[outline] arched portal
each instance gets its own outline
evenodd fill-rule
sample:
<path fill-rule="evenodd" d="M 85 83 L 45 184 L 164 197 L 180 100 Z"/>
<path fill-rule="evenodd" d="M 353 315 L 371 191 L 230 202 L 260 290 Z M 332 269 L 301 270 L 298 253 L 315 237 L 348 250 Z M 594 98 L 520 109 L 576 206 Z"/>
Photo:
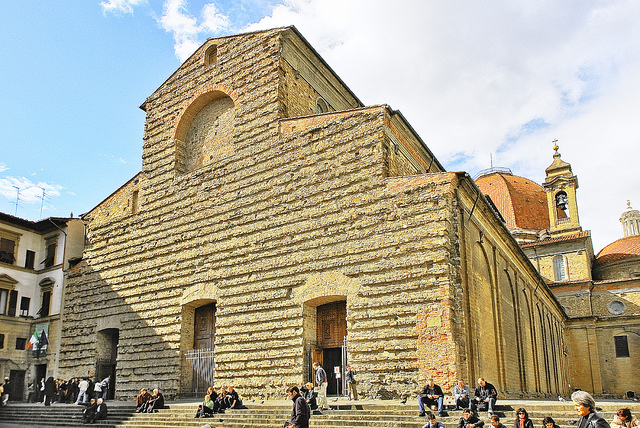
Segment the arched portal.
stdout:
<path fill-rule="evenodd" d="M 183 292 L 182 303 L 182 321 L 180 347 L 183 358 L 181 364 L 180 395 L 184 397 L 203 397 L 208 387 L 215 385 L 215 351 L 216 317 L 218 306 L 218 288 L 213 284 L 207 283 L 205 284 L 196 284 L 188 288 Z"/>
<path fill-rule="evenodd" d="M 119 337 L 119 328 L 105 328 L 97 332 L 96 348 L 98 356 L 96 367 L 96 379 L 100 381 L 104 380 L 108 378 L 108 382 L 106 396 L 107 399 L 113 399 L 115 395 L 117 357 Z"/>
<path fill-rule="evenodd" d="M 338 299 L 327 303 L 323 303 L 326 299 L 318 299 L 304 303 L 308 320 L 305 335 L 312 346 L 309 361 L 309 366 L 314 362 L 320 363 L 327 373 L 328 380 L 327 395 L 340 395 L 343 390 L 342 382 L 346 355 L 346 341 L 347 329 L 346 314 L 347 310 L 346 299 L 341 296 L 332 296 Z M 313 372 L 310 368 L 309 373 L 313 378 Z M 336 377 L 336 371 L 341 374 Z"/>

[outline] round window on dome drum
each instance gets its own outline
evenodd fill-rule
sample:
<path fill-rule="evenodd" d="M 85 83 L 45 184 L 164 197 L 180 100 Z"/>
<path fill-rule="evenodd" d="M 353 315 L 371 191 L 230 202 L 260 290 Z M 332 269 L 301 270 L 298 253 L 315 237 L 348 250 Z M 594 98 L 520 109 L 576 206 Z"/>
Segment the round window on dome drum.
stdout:
<path fill-rule="evenodd" d="M 620 315 L 624 312 L 625 308 L 625 304 L 622 301 L 618 300 L 614 300 L 609 303 L 608 308 L 610 312 L 614 315 Z"/>

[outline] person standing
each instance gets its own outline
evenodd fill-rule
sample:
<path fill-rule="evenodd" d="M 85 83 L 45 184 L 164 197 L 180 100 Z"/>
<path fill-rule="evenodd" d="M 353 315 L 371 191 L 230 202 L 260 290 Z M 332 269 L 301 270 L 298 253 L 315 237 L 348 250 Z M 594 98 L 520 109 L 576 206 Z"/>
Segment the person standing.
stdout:
<path fill-rule="evenodd" d="M 50 376 L 45 382 L 44 391 L 44 405 L 46 406 L 50 406 L 51 404 L 52 399 L 54 396 L 56 392 L 56 384 L 54 378 Z"/>
<path fill-rule="evenodd" d="M 571 396 L 571 398 L 574 403 L 574 408 L 580 417 L 580 419 L 577 428 L 610 428 L 609 423 L 603 418 L 595 412 L 595 402 L 592 396 L 588 393 L 584 391 L 575 391 Z"/>
<path fill-rule="evenodd" d="M 1 395 L 1 402 L 2 406 L 6 406 L 8 403 L 10 397 L 11 389 L 11 383 L 9 378 L 5 376 L 4 380 L 3 389 L 4 390 L 2 394 Z"/>
<path fill-rule="evenodd" d="M 316 384 L 318 388 L 318 405 L 321 410 L 328 410 L 327 391 L 328 382 L 326 372 L 318 362 L 314 362 L 313 367 L 315 371 L 315 376 Z"/>
<path fill-rule="evenodd" d="M 352 367 L 349 363 L 346 366 L 345 380 L 348 386 L 348 396 L 349 400 L 353 399 L 358 401 L 358 397 L 356 383 L 357 383 L 355 377 L 357 373 Z"/>
<path fill-rule="evenodd" d="M 79 394 L 79 383 L 78 378 L 74 378 L 69 380 L 67 390 L 67 398 L 66 402 L 69 403 L 75 403 L 76 399 Z"/>
<path fill-rule="evenodd" d="M 110 383 L 111 377 L 109 374 L 107 377 L 103 379 L 101 383 L 102 389 L 102 396 L 103 402 L 107 400 L 108 391 L 110 387 Z"/>
<path fill-rule="evenodd" d="M 98 379 L 96 379 L 96 380 L 93 387 L 93 397 L 97 399 L 98 398 L 102 398 L 103 394 L 102 386 L 102 382 Z"/>
<path fill-rule="evenodd" d="M 301 396 L 298 387 L 294 386 L 287 389 L 288 398 L 293 401 L 293 406 L 289 422 L 286 426 L 286 428 L 309 428 L 310 410 L 306 400 Z"/>
<path fill-rule="evenodd" d="M 77 398 L 74 404 L 76 405 L 80 403 L 82 404 L 86 403 L 88 398 L 87 391 L 89 387 L 89 382 L 84 378 L 79 382 L 78 386 L 78 390 L 79 390 Z"/>

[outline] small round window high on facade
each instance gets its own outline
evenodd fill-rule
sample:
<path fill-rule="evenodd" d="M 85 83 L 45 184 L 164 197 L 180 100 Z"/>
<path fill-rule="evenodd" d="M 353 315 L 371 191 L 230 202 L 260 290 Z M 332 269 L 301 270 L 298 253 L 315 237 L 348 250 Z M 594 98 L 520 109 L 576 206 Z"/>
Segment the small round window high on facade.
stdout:
<path fill-rule="evenodd" d="M 611 314 L 616 315 L 620 315 L 624 312 L 625 308 L 625 306 L 623 302 L 619 300 L 614 300 L 609 303 L 608 308 Z"/>

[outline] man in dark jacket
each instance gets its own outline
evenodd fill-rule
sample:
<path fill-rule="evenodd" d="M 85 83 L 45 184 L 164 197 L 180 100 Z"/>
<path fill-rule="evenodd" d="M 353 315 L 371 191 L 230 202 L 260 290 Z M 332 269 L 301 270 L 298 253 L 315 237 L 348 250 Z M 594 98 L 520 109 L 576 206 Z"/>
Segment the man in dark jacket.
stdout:
<path fill-rule="evenodd" d="M 315 376 L 316 384 L 318 388 L 318 405 L 322 410 L 326 410 L 329 408 L 326 394 L 328 383 L 328 379 L 325 371 L 321 365 L 317 362 L 313 362 L 313 368 L 315 371 Z"/>
<path fill-rule="evenodd" d="M 317 392 L 315 391 L 312 383 L 308 382 L 307 384 L 303 385 L 300 389 L 300 393 L 308 404 L 311 411 L 315 411 L 318 407 L 317 402 Z"/>
<path fill-rule="evenodd" d="M 288 422 L 287 428 L 309 428 L 310 411 L 307 403 L 304 398 L 300 395 L 298 387 L 294 386 L 287 389 L 288 396 L 293 402 L 293 406 L 289 423 Z"/>
<path fill-rule="evenodd" d="M 83 411 L 83 423 L 90 423 L 90 424 L 95 422 L 96 413 L 97 409 L 97 404 L 95 400 L 91 399 L 87 406 Z"/>
<path fill-rule="evenodd" d="M 356 372 L 350 364 L 346 364 L 345 380 L 348 386 L 348 396 L 350 401 L 353 395 L 353 400 L 358 400 L 357 387 L 357 383 L 355 378 Z"/>
<path fill-rule="evenodd" d="M 465 409 L 463 412 L 463 417 L 461 417 L 458 424 L 458 428 L 481 428 L 484 426 L 484 422 L 478 418 L 475 414 L 473 414 L 471 410 Z"/>
<path fill-rule="evenodd" d="M 227 404 L 227 408 L 236 409 L 243 408 L 243 403 L 238 394 L 235 390 L 233 386 L 228 386 L 227 391 L 227 395 L 225 398 Z"/>
<path fill-rule="evenodd" d="M 442 416 L 443 403 L 444 395 L 442 391 L 441 387 L 435 384 L 433 379 L 430 379 L 429 384 L 425 386 L 419 395 L 418 402 L 420 411 L 419 416 L 425 416 L 425 412 L 424 405 L 427 405 L 428 408 L 437 408 L 439 416 Z"/>
<path fill-rule="evenodd" d="M 493 410 L 495 403 L 497 399 L 497 391 L 493 385 L 487 382 L 482 377 L 478 379 L 478 387 L 475 389 L 474 398 L 472 401 L 472 408 L 475 412 L 481 404 L 482 407 L 487 406 L 488 416 L 489 417 L 493 414 Z"/>
<path fill-rule="evenodd" d="M 104 403 L 102 398 L 98 398 L 96 402 L 97 407 L 96 405 L 95 420 L 107 419 L 107 407 L 106 403 Z"/>
<path fill-rule="evenodd" d="M 578 428 L 610 428 L 609 423 L 595 412 L 595 402 L 592 396 L 588 393 L 584 391 L 577 391 L 572 394 L 571 398 L 574 403 L 574 407 L 579 416 L 581 417 L 578 424 Z"/>

